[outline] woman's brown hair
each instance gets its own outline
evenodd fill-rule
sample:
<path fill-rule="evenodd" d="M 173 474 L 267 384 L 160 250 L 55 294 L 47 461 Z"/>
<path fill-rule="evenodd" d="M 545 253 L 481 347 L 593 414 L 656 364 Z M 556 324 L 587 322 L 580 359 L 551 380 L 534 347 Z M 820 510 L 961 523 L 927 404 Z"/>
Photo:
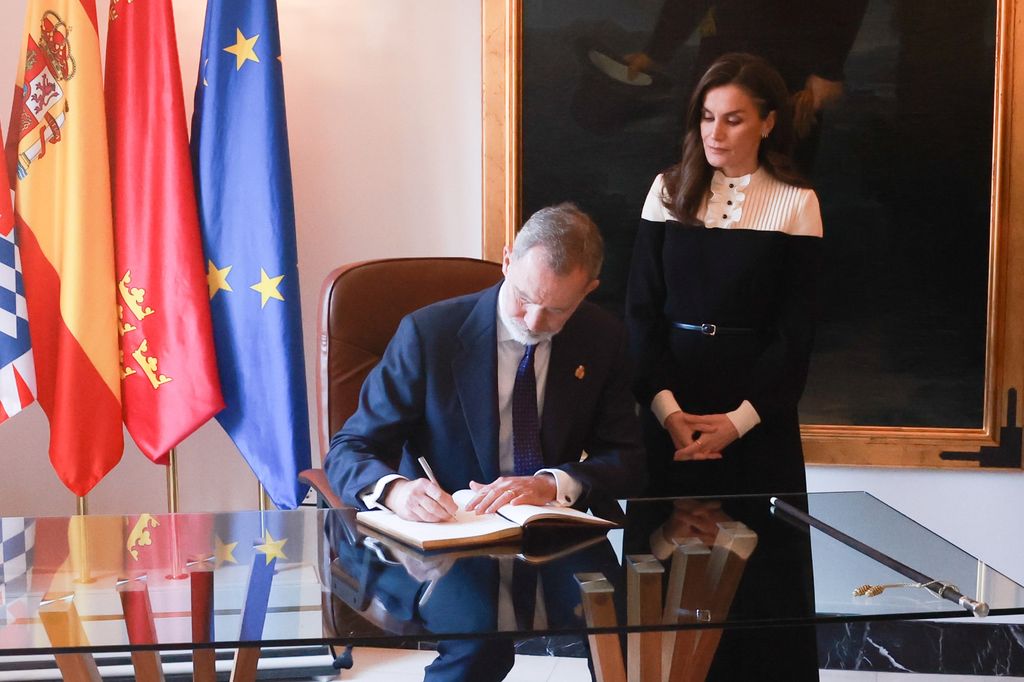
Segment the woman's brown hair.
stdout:
<path fill-rule="evenodd" d="M 800 187 L 810 187 L 809 183 L 796 168 L 790 154 L 794 140 L 791 108 L 785 83 L 779 73 L 763 58 L 743 53 L 729 53 L 718 58 L 707 70 L 698 83 L 691 98 L 686 115 L 681 161 L 664 173 L 665 205 L 683 222 L 701 222 L 697 215 L 700 206 L 709 189 L 714 170 L 708 163 L 704 151 L 700 128 L 705 98 L 710 90 L 730 84 L 741 87 L 752 99 L 762 119 L 774 111 L 776 115 L 775 124 L 767 137 L 761 141 L 758 150 L 758 163 L 773 176 L 784 183 Z"/>

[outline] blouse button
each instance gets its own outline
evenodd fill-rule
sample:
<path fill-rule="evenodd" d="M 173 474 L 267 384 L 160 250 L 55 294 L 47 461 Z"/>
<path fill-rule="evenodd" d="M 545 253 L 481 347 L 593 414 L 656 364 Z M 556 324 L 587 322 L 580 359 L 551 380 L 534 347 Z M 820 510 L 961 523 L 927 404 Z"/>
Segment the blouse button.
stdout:
<path fill-rule="evenodd" d="M 734 188 L 735 185 L 732 183 L 730 183 L 729 186 L 730 188 Z"/>
<path fill-rule="evenodd" d="M 733 203 L 730 199 L 728 202 L 727 200 L 727 205 L 732 205 Z"/>
<path fill-rule="evenodd" d="M 727 214 L 723 214 L 722 217 L 724 219 L 726 219 L 727 218 Z"/>

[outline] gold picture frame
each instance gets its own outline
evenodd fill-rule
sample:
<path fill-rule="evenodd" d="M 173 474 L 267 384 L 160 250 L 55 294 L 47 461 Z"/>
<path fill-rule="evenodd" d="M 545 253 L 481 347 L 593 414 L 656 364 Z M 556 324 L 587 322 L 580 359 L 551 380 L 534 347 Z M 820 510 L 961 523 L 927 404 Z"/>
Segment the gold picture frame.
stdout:
<path fill-rule="evenodd" d="M 997 0 L 991 199 L 987 316 L 982 423 L 980 428 L 892 427 L 833 425 L 803 425 L 802 430 L 806 462 L 814 464 L 960 468 L 1021 468 L 1020 433 L 1022 406 L 1017 398 L 1024 381 L 1024 192 L 1011 192 L 1024 168 L 1024 117 L 1011 115 L 1024 110 L 1024 0 Z M 521 222 L 521 178 L 522 0 L 481 0 L 482 36 L 483 258 L 500 261 L 502 245 L 510 241 Z"/>

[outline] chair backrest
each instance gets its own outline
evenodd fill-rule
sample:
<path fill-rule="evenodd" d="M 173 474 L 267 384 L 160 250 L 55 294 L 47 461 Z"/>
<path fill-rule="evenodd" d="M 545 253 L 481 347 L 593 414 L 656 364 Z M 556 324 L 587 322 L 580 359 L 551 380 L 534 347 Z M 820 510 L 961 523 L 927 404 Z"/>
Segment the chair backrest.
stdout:
<path fill-rule="evenodd" d="M 366 376 L 380 360 L 402 317 L 415 310 L 436 301 L 482 290 L 498 282 L 502 276 L 500 264 L 469 258 L 397 258 L 367 261 L 345 265 L 331 272 L 325 280 L 320 294 L 318 397 L 317 411 L 321 456 L 326 455 L 330 438 L 356 409 L 360 390 Z"/>

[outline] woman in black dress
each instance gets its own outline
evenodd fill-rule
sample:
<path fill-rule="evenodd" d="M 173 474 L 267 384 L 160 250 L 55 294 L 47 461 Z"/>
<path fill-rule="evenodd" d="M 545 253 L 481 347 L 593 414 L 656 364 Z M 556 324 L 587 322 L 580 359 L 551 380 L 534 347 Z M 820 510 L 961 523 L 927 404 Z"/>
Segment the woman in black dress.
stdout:
<path fill-rule="evenodd" d="M 626 313 L 637 371 L 634 391 L 642 407 L 653 493 L 678 495 L 805 491 L 806 486 L 797 410 L 805 382 L 814 329 L 815 299 L 822 230 L 818 198 L 795 169 L 788 153 L 794 136 L 786 89 L 780 74 L 761 58 L 735 53 L 718 58 L 699 81 L 688 108 L 681 161 L 656 178 L 645 203 L 630 272 Z"/>

